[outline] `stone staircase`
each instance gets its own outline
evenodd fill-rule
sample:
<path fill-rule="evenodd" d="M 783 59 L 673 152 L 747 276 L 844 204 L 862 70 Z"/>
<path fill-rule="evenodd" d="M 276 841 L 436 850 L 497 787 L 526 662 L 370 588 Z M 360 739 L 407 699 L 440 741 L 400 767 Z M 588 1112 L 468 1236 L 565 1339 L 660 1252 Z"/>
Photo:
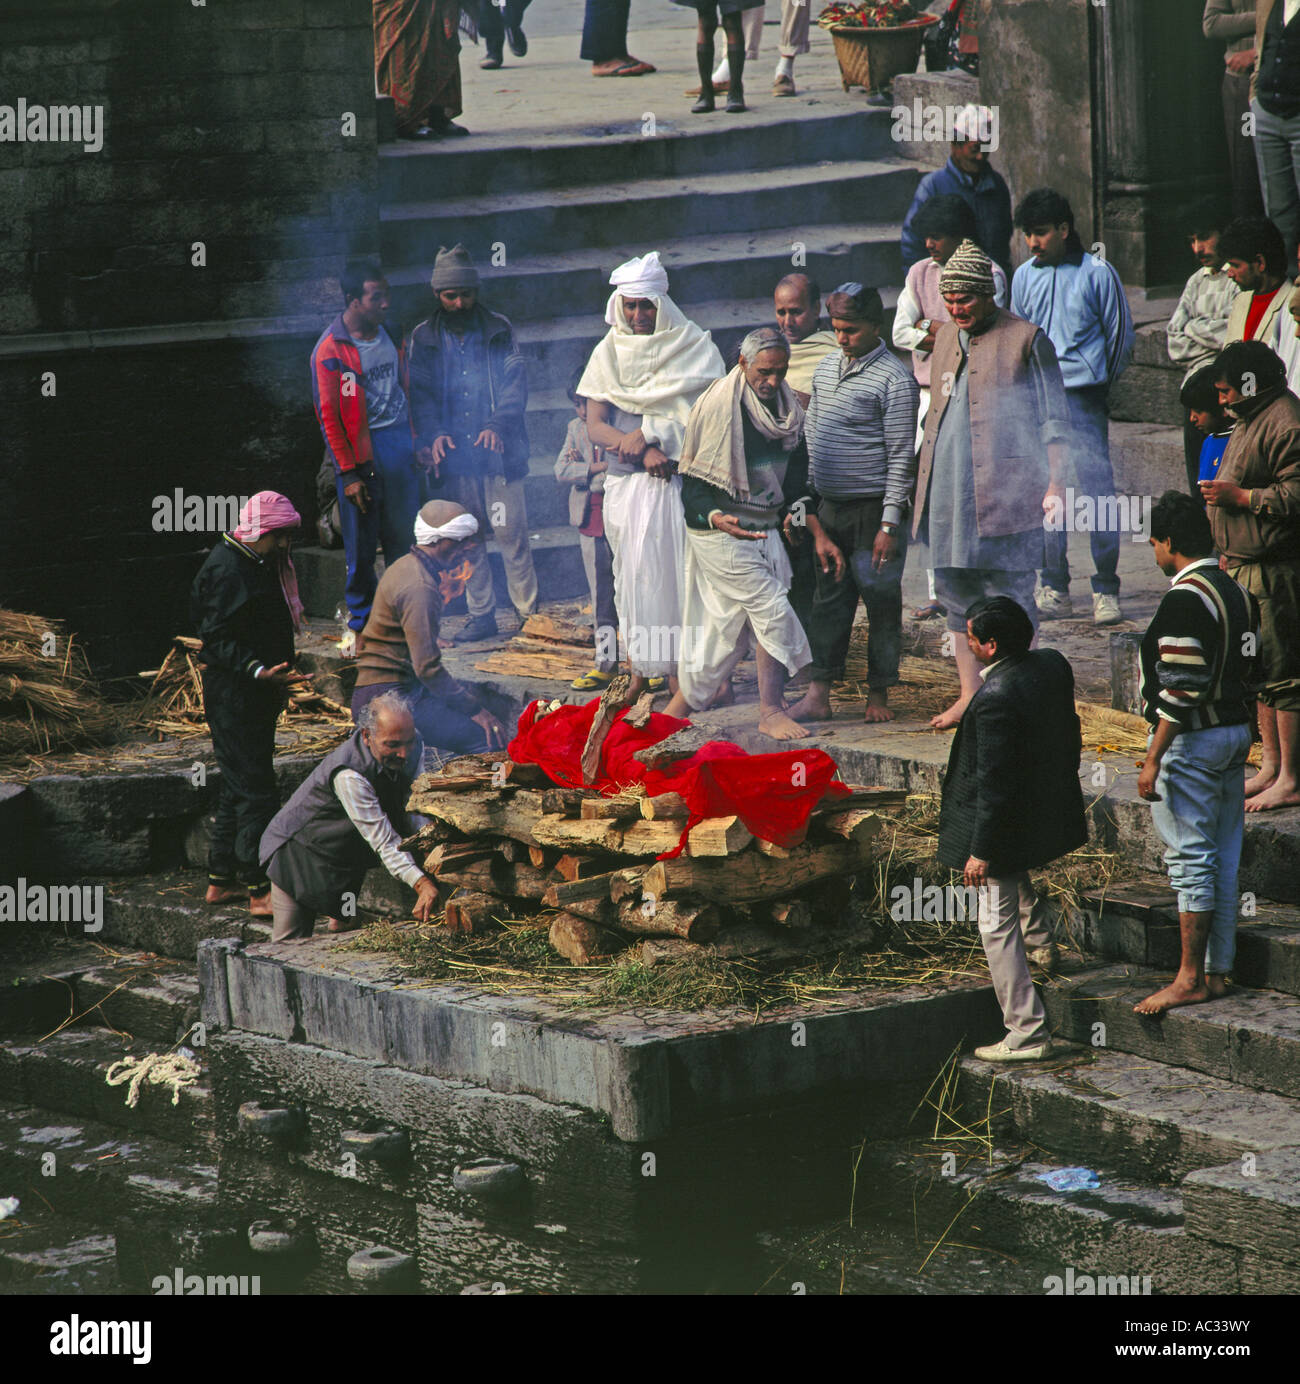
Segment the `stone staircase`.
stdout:
<path fill-rule="evenodd" d="M 1072 1273 L 1109 1281 L 1111 1293 L 1295 1293 L 1300 1279 L 1300 907 L 1263 901 L 1239 934 L 1239 988 L 1224 1002 L 1175 1010 L 1156 1020 L 1133 1014 L 1133 1004 L 1158 986 L 1177 962 L 1177 900 L 1162 880 L 1152 879 L 1086 898 L 1082 932 L 1086 963 L 1041 988 L 1059 1050 L 1051 1061 L 1013 1068 L 960 1057 L 951 1102 L 927 1105 L 918 1123 L 932 1127 L 926 1136 L 868 1143 L 862 1164 L 871 1170 L 867 1202 L 888 1221 L 905 1216 L 923 1252 L 950 1232 L 962 1247 L 1014 1253 L 1019 1267 L 1047 1280 Z M 1091 1168 L 1100 1178 L 1096 1189 L 1057 1193 L 1039 1175 L 1077 1164 Z M 798 1254 L 799 1240 L 787 1234 L 775 1248 Z"/>
<path fill-rule="evenodd" d="M 484 279 L 483 302 L 511 318 L 528 364 L 530 392 L 527 420 L 532 448 L 525 498 L 543 598 L 564 599 L 585 595 L 586 585 L 576 533 L 567 524 L 567 490 L 554 480 L 553 466 L 573 411 L 564 389 L 606 329 L 602 318 L 610 270 L 624 259 L 658 247 L 669 271 L 672 297 L 717 340 L 725 356 L 750 327 L 772 320 L 771 289 L 797 264 L 816 276 L 826 291 L 850 277 L 880 286 L 890 312 L 903 278 L 897 236 L 922 169 L 897 155 L 887 111 L 858 109 L 791 121 L 769 117 L 710 131 L 667 129 L 651 137 L 577 132 L 530 147 L 389 146 L 380 150 L 381 250 L 393 292 L 392 320 L 407 330 L 430 311 L 428 280 L 436 247 L 463 241 L 474 255 Z M 304 548 L 294 554 L 308 614 L 330 618 L 339 605 L 343 582 L 342 551 Z M 499 604 L 509 606 L 499 555 L 489 546 Z"/>

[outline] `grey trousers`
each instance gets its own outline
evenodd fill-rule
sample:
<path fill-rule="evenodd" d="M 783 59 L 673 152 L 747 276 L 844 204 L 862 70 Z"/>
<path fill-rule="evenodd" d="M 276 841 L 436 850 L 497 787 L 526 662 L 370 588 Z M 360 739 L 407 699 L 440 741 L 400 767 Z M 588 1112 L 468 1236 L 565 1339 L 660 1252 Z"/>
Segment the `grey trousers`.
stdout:
<path fill-rule="evenodd" d="M 1031 978 L 1025 949 L 1045 946 L 1053 939 L 1047 923 L 1047 904 L 1037 896 L 1027 872 L 999 877 L 989 877 L 987 889 L 980 889 L 978 924 L 995 994 L 1003 1013 L 1007 1047 L 1013 1050 L 1038 1046 L 1051 1038 L 1045 1011 Z"/>
<path fill-rule="evenodd" d="M 271 900 L 273 919 L 272 942 L 279 942 L 312 936 L 316 914 L 299 904 L 276 884 L 271 883 Z"/>

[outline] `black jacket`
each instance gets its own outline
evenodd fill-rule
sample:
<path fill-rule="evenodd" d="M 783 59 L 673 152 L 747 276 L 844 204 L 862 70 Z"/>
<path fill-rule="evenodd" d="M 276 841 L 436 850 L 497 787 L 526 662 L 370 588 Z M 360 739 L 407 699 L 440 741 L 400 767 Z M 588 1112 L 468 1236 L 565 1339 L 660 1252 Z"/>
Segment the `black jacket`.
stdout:
<path fill-rule="evenodd" d="M 487 347 L 490 412 L 480 426 L 491 426 L 503 440 L 505 480 L 520 480 L 528 474 L 530 449 L 525 423 L 528 389 L 525 360 L 516 343 L 509 319 L 476 303 L 476 328 L 484 333 Z M 428 319 L 416 326 L 406 342 L 409 400 L 414 419 L 417 446 L 428 447 L 439 434 L 448 431 L 442 420 L 442 367 L 439 359 L 442 310 L 438 305 Z"/>
<path fill-rule="evenodd" d="M 295 659 L 294 628 L 274 556 L 263 560 L 228 535 L 222 535 L 195 579 L 191 594 L 191 617 L 203 647 L 197 657 L 208 667 L 249 679 L 259 663 L 269 668 Z"/>
<path fill-rule="evenodd" d="M 1080 723 L 1074 707 L 1074 681 L 1069 662 L 1056 650 L 1044 649 L 1006 658 L 993 666 L 968 706 L 957 729 L 943 787 L 937 856 L 941 863 L 961 870 L 971 856 L 988 861 L 990 875 L 1004 875 L 1036 868 L 1085 844 L 1088 836 L 1079 773 L 1082 743 Z"/>

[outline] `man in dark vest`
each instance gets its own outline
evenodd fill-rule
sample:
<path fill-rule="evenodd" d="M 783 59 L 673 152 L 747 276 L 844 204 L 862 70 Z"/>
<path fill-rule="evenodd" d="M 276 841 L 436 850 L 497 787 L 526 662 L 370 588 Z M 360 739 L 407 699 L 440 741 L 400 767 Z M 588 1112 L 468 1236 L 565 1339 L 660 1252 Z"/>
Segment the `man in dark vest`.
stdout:
<path fill-rule="evenodd" d="M 423 923 L 436 903 L 436 885 L 401 847 L 401 838 L 411 829 L 405 812 L 412 782 L 419 772 L 423 748 L 406 700 L 392 691 L 371 701 L 362 713 L 358 730 L 319 764 L 272 821 L 261 839 L 260 858 L 272 883 L 273 942 L 311 936 L 316 914 L 328 914 L 330 932 L 348 931 L 356 926 L 356 901 L 366 870 L 378 863 L 418 892 L 412 916 Z"/>
<path fill-rule="evenodd" d="M 930 363 L 933 386 L 919 458 L 912 534 L 928 544 L 937 602 L 947 615 L 948 647 L 956 658 L 961 690 L 953 704 L 930 721 L 935 730 L 955 727 L 980 684 L 978 663 L 967 648 L 965 612 L 978 600 L 1003 595 L 1033 613 L 1036 575 L 1044 560 L 1044 513 L 1059 505 L 1070 414 L 1055 351 L 1045 331 L 998 308 L 992 260 L 970 239 L 951 254 L 938 281 L 950 321 L 938 324 Z"/>
<path fill-rule="evenodd" d="M 1034 629 L 1026 610 L 1002 595 L 980 601 L 967 612 L 967 642 L 982 670 L 983 685 L 966 706 L 956 733 L 943 786 L 937 855 L 940 863 L 962 871 L 964 885 L 977 889 L 979 929 L 1007 1032 L 1000 1042 L 974 1049 L 976 1058 L 1000 1062 L 1036 1060 L 1050 1055 L 1051 1041 L 1045 1011 L 1031 979 L 1026 953 L 1049 970 L 1055 966 L 1055 948 L 1045 919 L 1046 903 L 1037 896 L 1028 873 L 1086 843 L 1087 832 L 1079 773 L 1081 729 L 1074 705 L 1074 678 L 1068 661 L 1056 650 L 1029 651 Z"/>

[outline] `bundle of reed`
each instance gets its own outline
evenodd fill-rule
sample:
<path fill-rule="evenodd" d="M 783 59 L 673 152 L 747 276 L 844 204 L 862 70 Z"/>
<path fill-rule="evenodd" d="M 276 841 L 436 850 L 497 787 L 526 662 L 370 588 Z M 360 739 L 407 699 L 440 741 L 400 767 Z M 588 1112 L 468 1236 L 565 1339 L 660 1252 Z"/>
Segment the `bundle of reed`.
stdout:
<path fill-rule="evenodd" d="M 111 736 L 118 726 L 118 713 L 100 695 L 84 653 L 63 622 L 23 612 L 0 610 L 0 757 L 47 754 L 58 749 L 99 742 Z"/>
<path fill-rule="evenodd" d="M 151 679 L 144 724 L 159 735 L 177 738 L 205 734 L 207 728 L 204 708 L 201 666 L 198 656 L 202 641 L 188 636 L 174 636 L 173 645 L 159 669 L 143 671 L 139 677 Z M 328 752 L 352 730 L 351 710 L 309 687 L 291 691 L 281 724 L 296 733 L 293 749 L 298 753 Z"/>

